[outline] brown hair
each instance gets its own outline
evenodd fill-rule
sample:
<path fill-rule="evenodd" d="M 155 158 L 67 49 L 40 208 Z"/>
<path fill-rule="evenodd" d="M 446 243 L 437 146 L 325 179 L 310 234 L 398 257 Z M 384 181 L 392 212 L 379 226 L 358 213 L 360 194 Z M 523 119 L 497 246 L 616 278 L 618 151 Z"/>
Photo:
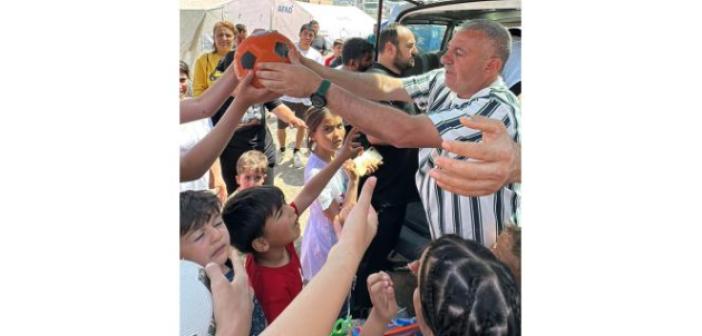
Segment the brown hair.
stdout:
<path fill-rule="evenodd" d="M 311 149 L 313 142 L 313 136 L 317 129 L 321 124 L 324 118 L 328 114 L 333 114 L 330 110 L 325 107 L 319 108 L 312 106 L 305 113 L 305 122 L 308 128 L 307 137 L 308 135 L 308 143 Z"/>
<path fill-rule="evenodd" d="M 245 173 L 248 170 L 252 170 L 257 173 L 265 174 L 267 172 L 268 162 L 267 157 L 261 151 L 255 150 L 249 150 L 241 155 L 237 161 L 236 168 L 237 175 Z"/>
<path fill-rule="evenodd" d="M 225 28 L 229 30 L 235 35 L 239 32 L 238 31 L 235 26 L 234 24 L 229 21 L 225 20 L 216 23 L 213 27 L 213 40 L 215 35 L 218 28 Z M 214 49 L 212 53 L 216 53 L 217 52 L 216 48 L 216 44 L 213 44 Z"/>

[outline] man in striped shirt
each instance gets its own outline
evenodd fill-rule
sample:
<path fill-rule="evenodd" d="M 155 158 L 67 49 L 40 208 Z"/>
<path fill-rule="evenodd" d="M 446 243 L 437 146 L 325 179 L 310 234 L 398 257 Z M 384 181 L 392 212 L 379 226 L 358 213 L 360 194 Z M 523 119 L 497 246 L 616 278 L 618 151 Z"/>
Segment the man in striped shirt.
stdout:
<path fill-rule="evenodd" d="M 419 169 L 416 176 L 416 184 L 427 214 L 433 239 L 452 232 L 488 246 L 492 245 L 502 227 L 514 218 L 519 201 L 512 182 L 516 181 L 519 161 L 518 128 L 516 116 L 519 112 L 519 102 L 505 85 L 500 74 L 510 52 L 510 35 L 501 24 L 486 20 L 472 20 L 460 27 L 449 42 L 447 52 L 440 58 L 444 67 L 418 76 L 401 79 L 375 74 L 350 73 L 317 66 L 311 61 L 291 54 L 292 64 L 262 63 L 256 75 L 268 89 L 294 96 L 304 97 L 316 92 L 324 78 L 333 83 L 325 95 L 328 107 L 367 134 L 384 140 L 396 147 L 419 147 Z M 500 169 L 482 173 L 487 176 L 494 175 L 502 182 L 487 195 L 472 197 L 459 195 L 441 188 L 429 173 L 437 167 L 437 158 L 444 157 L 472 162 L 472 159 L 461 157 L 442 148 L 442 141 L 457 141 L 467 143 L 488 142 L 492 145 L 506 143 L 493 139 L 495 134 L 508 135 L 512 141 L 506 142 L 508 157 L 498 162 Z M 458 118 L 475 116 L 497 120 L 504 126 L 503 133 L 486 133 L 463 126 Z M 386 100 L 414 102 L 425 114 L 410 116 L 396 109 L 370 101 Z"/>

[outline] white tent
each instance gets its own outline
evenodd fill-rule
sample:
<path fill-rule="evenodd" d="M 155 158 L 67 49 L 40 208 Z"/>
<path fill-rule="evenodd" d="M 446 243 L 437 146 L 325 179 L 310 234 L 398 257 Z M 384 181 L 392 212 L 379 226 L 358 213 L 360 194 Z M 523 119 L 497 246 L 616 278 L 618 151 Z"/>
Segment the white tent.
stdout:
<path fill-rule="evenodd" d="M 372 33 L 375 20 L 369 15 L 357 7 L 351 6 L 339 6 L 316 4 L 300 2 L 298 4 L 308 12 L 313 18 L 319 22 L 320 26 L 319 34 L 326 37 L 330 41 L 337 39 L 346 39 L 352 37 L 366 37 Z"/>
<path fill-rule="evenodd" d="M 204 52 L 213 50 L 213 34 L 212 30 L 215 23 L 222 20 L 227 20 L 235 24 L 240 23 L 245 24 L 250 32 L 257 28 L 271 29 L 272 16 L 278 2 L 285 2 L 278 0 L 259 0 L 255 1 L 247 0 L 181 0 L 180 17 L 180 59 L 192 66 L 196 58 Z"/>
<path fill-rule="evenodd" d="M 299 28 L 304 24 L 315 18 L 320 24 L 320 34 L 330 40 L 338 38 L 363 37 L 371 34 L 374 21 L 371 17 L 356 7 L 348 6 L 319 5 L 288 0 L 180 0 L 180 59 L 192 66 L 196 58 L 204 52 L 213 50 L 212 28 L 217 21 L 227 20 L 236 24 L 241 23 L 246 25 L 249 33 L 258 28 L 277 30 L 295 42 L 299 39 Z"/>

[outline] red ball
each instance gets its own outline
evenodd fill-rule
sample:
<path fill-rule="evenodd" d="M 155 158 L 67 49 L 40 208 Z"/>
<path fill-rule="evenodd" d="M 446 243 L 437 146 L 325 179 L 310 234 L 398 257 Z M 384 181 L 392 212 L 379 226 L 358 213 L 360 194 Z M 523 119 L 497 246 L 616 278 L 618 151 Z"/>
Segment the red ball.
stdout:
<path fill-rule="evenodd" d="M 258 35 L 248 37 L 236 48 L 235 63 L 239 79 L 245 77 L 255 66 L 259 62 L 275 62 L 290 63 L 288 55 L 288 51 L 295 47 L 293 43 L 286 37 L 276 31 L 272 31 Z M 257 88 L 264 88 L 255 76 L 252 78 L 252 85 Z"/>

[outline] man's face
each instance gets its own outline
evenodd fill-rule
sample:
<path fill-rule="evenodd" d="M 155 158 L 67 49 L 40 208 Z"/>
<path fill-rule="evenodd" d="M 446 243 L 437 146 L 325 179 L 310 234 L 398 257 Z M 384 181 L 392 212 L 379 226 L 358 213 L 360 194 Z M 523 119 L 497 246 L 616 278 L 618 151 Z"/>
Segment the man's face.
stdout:
<path fill-rule="evenodd" d="M 312 31 L 313 29 L 316 35 L 319 31 L 319 24 L 315 23 L 311 24 Z"/>
<path fill-rule="evenodd" d="M 396 52 L 395 57 L 393 61 L 394 65 L 400 70 L 403 71 L 414 67 L 415 63 L 413 56 L 417 54 L 416 42 L 413 34 L 410 30 L 405 28 L 406 29 L 398 29 L 398 44 L 396 47 Z"/>
<path fill-rule="evenodd" d="M 221 266 L 226 262 L 230 254 L 230 236 L 220 214 L 215 214 L 210 220 L 197 230 L 192 230 L 180 238 L 180 258 L 195 262 L 204 267 L 211 261 Z"/>
<path fill-rule="evenodd" d="M 247 36 L 247 31 L 242 29 L 242 30 L 239 31 L 236 36 L 237 45 L 241 43 Z"/>
<path fill-rule="evenodd" d="M 450 41 L 446 52 L 441 58 L 441 62 L 444 66 L 445 70 L 445 84 L 461 98 L 468 98 L 485 86 L 487 81 L 494 80 L 499 72 L 499 64 L 493 62 L 500 62 L 495 55 L 493 46 L 483 33 L 475 30 L 459 31 Z"/>
<path fill-rule="evenodd" d="M 358 72 L 364 72 L 369 68 L 370 68 L 373 63 L 373 58 L 374 54 L 375 53 L 371 52 L 366 54 L 360 59 L 357 69 Z"/>
<path fill-rule="evenodd" d="M 305 50 L 309 49 L 313 40 L 315 36 L 315 35 L 314 31 L 307 29 L 306 29 L 301 32 L 299 36 L 300 40 L 300 45 L 301 49 Z"/>

